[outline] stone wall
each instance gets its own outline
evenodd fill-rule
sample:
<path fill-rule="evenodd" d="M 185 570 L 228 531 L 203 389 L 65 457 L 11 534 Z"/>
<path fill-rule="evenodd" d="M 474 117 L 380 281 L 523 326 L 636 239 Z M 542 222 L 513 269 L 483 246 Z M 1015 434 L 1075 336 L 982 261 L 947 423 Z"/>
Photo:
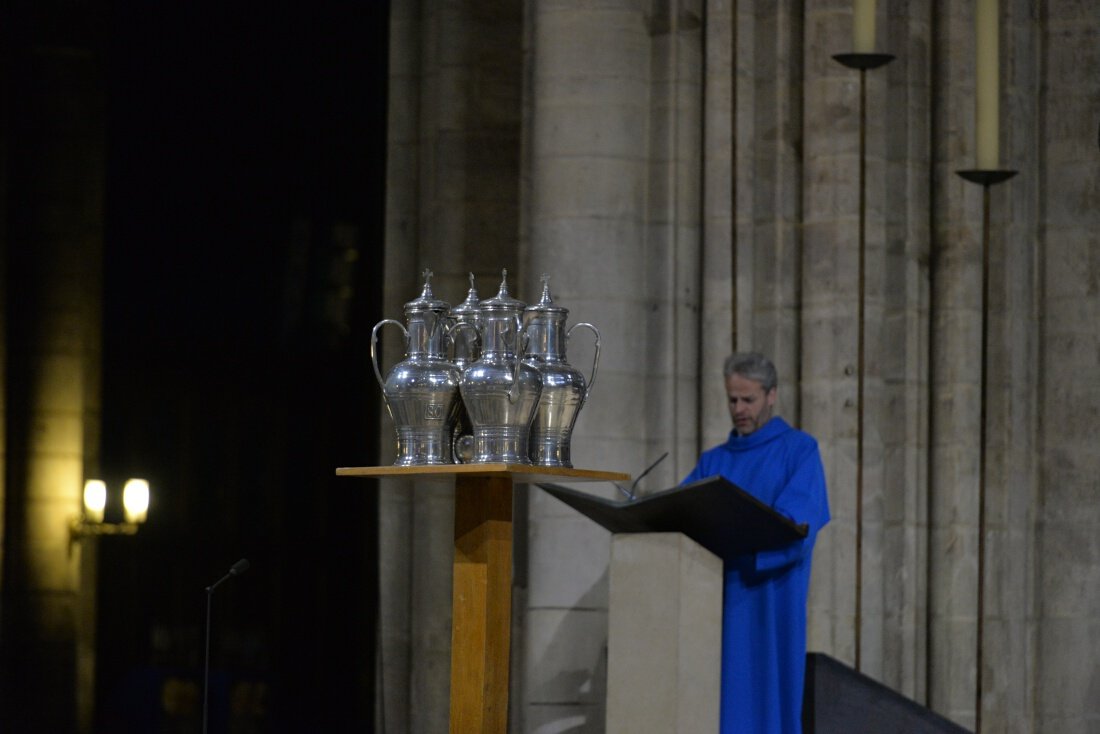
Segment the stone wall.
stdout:
<path fill-rule="evenodd" d="M 105 193 L 105 100 L 101 58 L 88 38 L 80 45 L 35 35 L 23 38 L 6 56 L 21 73 L 4 73 L 2 83 L 7 98 L 21 100 L 5 117 L 4 212 L 0 222 L 5 266 L 3 294 L 5 361 L 1 383 L 5 449 L 0 461 L 6 488 L 1 514 L 6 552 L 3 562 L 4 606 L 0 622 L 0 717 L 22 730 L 90 731 L 95 663 L 95 596 L 93 587 L 97 557 L 94 542 L 72 543 L 68 523 L 81 512 L 83 479 L 99 475 L 101 404 L 103 204 Z"/>
<path fill-rule="evenodd" d="M 575 435 L 574 464 L 636 473 L 666 450 L 671 454 L 642 488 L 668 487 L 687 473 L 698 451 L 721 440 L 729 428 L 718 374 L 723 354 L 735 347 L 770 353 L 780 370 L 780 412 L 822 443 L 834 519 L 819 539 L 810 604 L 810 644 L 968 727 L 976 723 L 983 320 L 987 330 L 985 561 L 981 625 L 983 729 L 1008 732 L 1084 732 L 1100 715 L 1090 661 L 1097 656 L 1095 599 L 1096 461 L 1089 432 L 1100 409 L 1095 373 L 1097 343 L 1096 125 L 1100 103 L 1088 81 L 1098 74 L 1100 22 L 1088 4 L 1063 0 L 1036 9 L 1023 0 L 1001 2 L 1002 165 L 1021 173 L 990 190 L 988 312 L 982 304 L 983 190 L 955 173 L 974 166 L 973 4 L 925 0 L 878 3 L 878 49 L 897 59 L 866 75 L 866 257 L 862 435 L 859 417 L 859 74 L 831 58 L 851 49 L 850 1 L 532 0 L 491 5 L 394 2 L 386 309 L 390 317 L 414 294 L 418 269 L 433 266 L 441 298 L 460 300 L 465 271 L 475 270 L 486 296 L 494 267 L 515 266 L 518 298 L 531 300 L 542 273 L 573 321 L 593 321 L 604 332 L 600 371 Z M 515 731 L 602 731 L 608 535 L 534 490 L 517 492 L 513 721 Z M 415 731 L 433 729 L 446 715 L 449 508 L 446 490 L 416 487 L 383 493 L 383 658 L 387 730 L 397 707 Z M 586 336 L 569 343 L 569 361 L 586 370 L 592 348 Z M 862 446 L 862 513 L 857 513 L 858 445 Z M 489 209 L 501 214 L 492 227 L 478 227 Z"/>
<path fill-rule="evenodd" d="M 435 296 L 456 305 L 466 297 L 469 271 L 475 273 L 482 298 L 495 295 L 502 268 L 508 268 L 513 291 L 518 282 L 519 176 L 522 73 L 522 9 L 519 3 L 471 1 L 454 3 L 392 3 L 391 33 L 384 314 L 401 320 L 403 304 L 419 296 L 424 270 L 431 269 Z M 442 731 L 447 729 L 450 659 L 453 510 L 452 489 L 437 483 L 387 479 L 380 482 L 380 575 L 382 609 L 379 651 L 380 682 L 378 718 L 385 731 Z M 398 330 L 387 326 L 379 336 L 382 374 L 403 358 L 404 347 Z M 382 415 L 383 461 L 393 461 L 392 421 Z"/>
<path fill-rule="evenodd" d="M 1097 499 L 1100 458 L 1093 439 L 1100 407 L 1096 365 L 1100 344 L 1100 287 L 1100 215 L 1095 202 L 1100 180 L 1096 146 L 1100 99 L 1084 80 L 1100 75 L 1100 27 L 1093 7 L 1083 2 L 1053 2 L 1044 7 L 1039 47 L 1033 51 L 1040 70 L 1037 140 L 1043 141 L 1036 157 L 1034 197 L 1039 219 L 1026 244 L 1034 245 L 1039 297 L 1031 318 L 1038 321 L 1040 343 L 1035 422 L 1038 454 L 1036 502 L 1030 514 L 1036 541 L 1028 556 L 1035 565 L 1034 610 L 1037 626 L 1034 653 L 1025 663 L 1035 671 L 1034 716 L 1038 731 L 1084 732 L 1094 729 L 1100 716 L 1097 675 L 1091 662 L 1100 654 L 1100 641 L 1097 637 L 1100 550 L 1095 539 L 1100 521 Z"/>

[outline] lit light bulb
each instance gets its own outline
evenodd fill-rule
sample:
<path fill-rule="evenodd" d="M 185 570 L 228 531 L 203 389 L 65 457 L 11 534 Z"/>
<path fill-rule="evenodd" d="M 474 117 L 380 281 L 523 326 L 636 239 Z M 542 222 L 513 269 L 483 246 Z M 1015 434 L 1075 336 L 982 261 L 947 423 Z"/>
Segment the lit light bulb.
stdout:
<path fill-rule="evenodd" d="M 143 479 L 129 479 L 124 486 L 123 495 L 123 500 L 125 519 L 127 523 L 141 523 L 146 520 L 149 505 L 150 495 L 149 482 Z"/>
<path fill-rule="evenodd" d="M 86 518 L 89 522 L 102 523 L 104 519 L 107 492 L 105 481 L 96 479 L 90 479 L 85 482 L 83 494 L 83 500 Z"/>

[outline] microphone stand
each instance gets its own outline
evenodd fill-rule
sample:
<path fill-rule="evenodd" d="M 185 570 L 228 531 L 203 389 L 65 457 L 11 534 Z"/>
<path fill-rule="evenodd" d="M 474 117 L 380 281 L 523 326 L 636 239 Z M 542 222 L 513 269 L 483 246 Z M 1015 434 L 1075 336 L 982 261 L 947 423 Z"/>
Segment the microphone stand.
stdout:
<path fill-rule="evenodd" d="M 669 452 L 666 451 L 637 477 L 631 485 L 629 490 L 615 482 L 612 483 L 632 502 L 635 498 L 635 491 L 639 482 L 668 456 Z"/>
<path fill-rule="evenodd" d="M 232 566 L 226 574 L 210 586 L 206 587 L 206 617 L 203 695 L 203 706 L 202 733 L 207 734 L 208 718 L 209 672 L 210 656 L 211 620 L 211 605 L 213 593 L 217 587 L 230 578 L 241 574 L 248 570 L 250 564 L 248 560 L 243 558 Z"/>

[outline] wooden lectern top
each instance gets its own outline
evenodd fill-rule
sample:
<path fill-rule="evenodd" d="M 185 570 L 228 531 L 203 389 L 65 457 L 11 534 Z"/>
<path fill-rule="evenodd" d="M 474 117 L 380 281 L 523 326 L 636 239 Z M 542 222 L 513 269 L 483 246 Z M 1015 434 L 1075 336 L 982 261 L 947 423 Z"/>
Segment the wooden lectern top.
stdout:
<path fill-rule="evenodd" d="M 510 477 L 514 483 L 534 483 L 554 478 L 565 482 L 630 481 L 630 475 L 625 473 L 596 470 L 502 463 L 399 466 L 344 467 L 336 469 L 336 476 L 359 477 L 411 477 L 444 480 L 459 476 L 482 477 Z"/>
<path fill-rule="evenodd" d="M 611 500 L 547 483 L 537 483 L 539 487 L 613 533 L 662 532 L 681 532 L 728 563 L 743 553 L 780 549 L 807 536 L 807 525 L 796 523 L 749 493 L 720 476 L 713 476 L 689 484 L 675 487 L 629 501 Z"/>

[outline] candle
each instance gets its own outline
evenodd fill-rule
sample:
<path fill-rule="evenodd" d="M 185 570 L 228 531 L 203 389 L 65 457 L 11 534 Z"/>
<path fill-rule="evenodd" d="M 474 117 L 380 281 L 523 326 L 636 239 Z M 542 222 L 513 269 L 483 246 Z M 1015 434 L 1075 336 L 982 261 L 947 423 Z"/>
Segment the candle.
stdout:
<path fill-rule="evenodd" d="M 982 170 L 998 170 L 999 164 L 999 0 L 976 0 L 975 11 L 976 81 L 976 95 L 975 140 L 977 169 Z"/>
<path fill-rule="evenodd" d="M 875 48 L 875 12 L 876 0 L 853 0 L 853 47 L 855 53 L 873 53 Z"/>

